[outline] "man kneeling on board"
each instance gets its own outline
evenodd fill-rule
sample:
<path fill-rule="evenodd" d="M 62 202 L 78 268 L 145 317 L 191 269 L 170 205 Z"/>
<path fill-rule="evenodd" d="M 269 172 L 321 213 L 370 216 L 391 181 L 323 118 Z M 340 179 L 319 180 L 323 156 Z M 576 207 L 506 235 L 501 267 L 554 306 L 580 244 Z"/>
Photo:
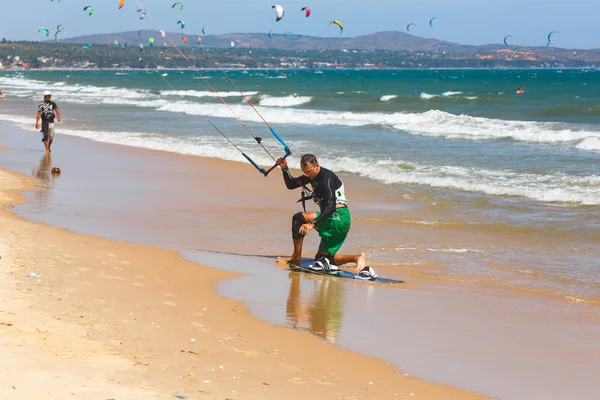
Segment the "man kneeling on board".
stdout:
<path fill-rule="evenodd" d="M 376 279 L 377 275 L 371 267 L 366 266 L 366 257 L 365 253 L 354 255 L 343 255 L 337 253 L 345 241 L 351 225 L 351 219 L 343 183 L 337 175 L 329 170 L 320 166 L 315 156 L 311 154 L 306 154 L 301 157 L 300 165 L 304 175 L 295 178 L 290 175 L 286 159 L 281 157 L 277 162 L 283 170 L 283 175 L 286 186 L 290 190 L 299 188 L 309 184 L 313 187 L 311 197 L 320 208 L 320 212 L 299 212 L 292 217 L 292 234 L 294 249 L 291 257 L 279 258 L 278 262 L 287 262 L 300 265 L 304 236 L 312 229 L 316 229 L 321 239 L 318 252 L 315 257 L 315 263 L 310 268 L 318 271 L 333 272 L 337 270 L 337 265 L 341 266 L 347 263 L 356 263 L 356 277 L 368 280 Z"/>

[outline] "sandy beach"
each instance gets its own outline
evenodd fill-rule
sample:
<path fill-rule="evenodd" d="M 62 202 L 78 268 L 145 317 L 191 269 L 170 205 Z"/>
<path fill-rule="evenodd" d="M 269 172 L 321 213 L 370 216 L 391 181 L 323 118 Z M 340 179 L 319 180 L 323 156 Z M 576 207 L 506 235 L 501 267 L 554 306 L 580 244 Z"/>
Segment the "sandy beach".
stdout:
<path fill-rule="evenodd" d="M 216 281 L 234 277 L 233 273 L 202 267 L 184 259 L 175 251 L 104 239 L 24 220 L 5 210 L 23 201 L 20 192 L 44 189 L 33 179 L 3 169 L 0 173 L 1 212 L 0 224 L 2 228 L 0 270 L 0 344 L 3 356 L 0 360 L 0 397 L 8 399 L 46 399 L 51 398 L 126 399 L 170 398 L 177 393 L 200 399 L 283 399 L 380 399 L 403 398 L 439 399 L 475 399 L 483 396 L 446 386 L 424 382 L 401 373 L 384 361 L 343 350 L 309 334 L 271 325 L 252 317 L 243 304 L 214 294 Z M 40 278 L 30 277 L 30 273 L 38 273 Z"/>
<path fill-rule="evenodd" d="M 521 292 L 478 281 L 438 278 L 437 270 L 445 265 L 391 264 L 373 260 L 380 274 L 407 280 L 399 289 L 299 275 L 275 266 L 274 258 L 289 251 L 289 220 L 299 194 L 283 190 L 280 176 L 263 177 L 245 164 L 103 143 L 71 136 L 59 135 L 51 158 L 43 155 L 37 134 L 0 121 L 2 167 L 19 172 L 2 171 L 3 215 L 3 234 L 1 324 L 3 345 L 12 358 L 1 361 L 0 398 L 63 398 L 73 393 L 82 398 L 169 398 L 178 392 L 193 398 L 295 398 L 299 399 L 482 398 L 477 392 L 504 399 L 587 397 L 595 391 L 594 378 L 598 369 L 598 307 L 564 301 L 542 292 Z M 414 209 L 391 190 L 384 192 L 368 180 L 344 175 L 355 209 L 353 231 L 345 251 L 357 251 L 366 239 L 381 242 L 418 241 L 433 237 L 449 246 L 486 243 L 518 246 L 521 239 L 503 233 L 482 235 L 463 227 L 434 227 L 412 224 L 386 231 L 374 221 L 379 213 L 392 213 L 417 220 L 431 209 Z M 318 240 L 312 235 L 306 242 L 306 257 L 311 257 Z M 35 370 L 42 385 L 27 384 Z M 51 166 L 59 166 L 63 172 L 52 176 Z M 28 277 L 31 272 L 41 273 L 39 279 Z M 447 386 L 425 382 L 445 382 Z"/>

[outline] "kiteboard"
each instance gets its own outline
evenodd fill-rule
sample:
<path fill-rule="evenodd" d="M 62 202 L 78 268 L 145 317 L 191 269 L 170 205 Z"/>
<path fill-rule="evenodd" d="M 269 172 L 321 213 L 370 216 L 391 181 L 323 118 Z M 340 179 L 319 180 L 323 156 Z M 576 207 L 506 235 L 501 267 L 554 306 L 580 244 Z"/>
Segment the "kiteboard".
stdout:
<path fill-rule="evenodd" d="M 329 272 L 317 271 L 308 267 L 315 261 L 311 260 L 301 260 L 300 265 L 289 263 L 287 263 L 290 270 L 318 275 L 335 277 L 339 278 L 359 280 L 367 282 L 381 283 L 388 284 L 404 283 L 405 281 L 379 277 L 373 280 L 367 280 L 356 277 L 354 273 L 340 269 L 334 272 Z"/>

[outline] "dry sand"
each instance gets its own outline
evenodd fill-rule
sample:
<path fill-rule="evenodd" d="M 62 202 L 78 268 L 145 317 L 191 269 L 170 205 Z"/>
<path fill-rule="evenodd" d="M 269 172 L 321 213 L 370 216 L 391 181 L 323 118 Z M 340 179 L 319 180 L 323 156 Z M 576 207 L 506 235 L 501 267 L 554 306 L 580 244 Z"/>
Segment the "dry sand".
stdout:
<path fill-rule="evenodd" d="M 183 393 L 191 399 L 480 399 L 479 395 L 442 385 L 429 383 L 401 374 L 384 361 L 343 350 L 306 333 L 270 325 L 251 316 L 243 304 L 214 294 L 215 283 L 235 274 L 202 267 L 185 260 L 174 251 L 92 237 L 20 219 L 4 209 L 22 201 L 19 192 L 39 188 L 32 179 L 12 172 L 0 171 L 0 227 L 3 233 L 0 246 L 0 399 L 125 399 L 174 398 L 173 393 Z M 30 272 L 39 272 L 40 279 L 29 277 Z"/>

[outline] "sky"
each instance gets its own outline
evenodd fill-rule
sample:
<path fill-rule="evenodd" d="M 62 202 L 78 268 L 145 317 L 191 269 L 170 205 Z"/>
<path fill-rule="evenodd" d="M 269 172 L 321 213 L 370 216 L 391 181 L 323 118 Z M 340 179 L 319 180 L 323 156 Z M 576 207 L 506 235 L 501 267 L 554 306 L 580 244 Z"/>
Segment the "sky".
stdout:
<path fill-rule="evenodd" d="M 306 35 L 339 37 L 339 28 L 328 23 L 335 18 L 344 24 L 343 37 L 351 37 L 383 31 L 406 31 L 407 23 L 417 24 L 410 29 L 413 35 L 471 45 L 500 44 L 506 35 L 513 35 L 508 40 L 511 45 L 545 46 L 549 31 L 559 31 L 552 37 L 555 47 L 578 49 L 600 48 L 600 0 L 350 0 L 281 0 L 277 2 L 262 0 L 182 0 L 183 10 L 170 8 L 176 0 L 138 0 L 164 29 L 170 32 L 182 32 L 177 24 L 178 19 L 185 21 L 184 34 L 200 33 L 203 26 L 208 25 L 210 34 L 249 32 L 278 33 L 292 32 Z M 139 20 L 136 0 L 126 0 L 123 9 L 118 9 L 119 0 L 0 0 L 0 38 L 11 40 L 42 40 L 46 37 L 36 31 L 42 26 L 48 27 L 53 37 L 57 25 L 62 24 L 66 27 L 65 37 L 156 28 L 148 18 Z M 285 15 L 281 21 L 275 23 L 275 10 L 270 8 L 276 3 L 285 7 Z M 88 4 L 95 9 L 91 17 L 82 8 Z M 311 9 L 311 16 L 307 18 L 301 10 L 305 5 Z M 435 16 L 434 28 L 429 27 L 429 20 Z"/>

